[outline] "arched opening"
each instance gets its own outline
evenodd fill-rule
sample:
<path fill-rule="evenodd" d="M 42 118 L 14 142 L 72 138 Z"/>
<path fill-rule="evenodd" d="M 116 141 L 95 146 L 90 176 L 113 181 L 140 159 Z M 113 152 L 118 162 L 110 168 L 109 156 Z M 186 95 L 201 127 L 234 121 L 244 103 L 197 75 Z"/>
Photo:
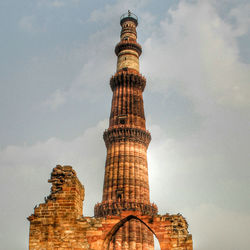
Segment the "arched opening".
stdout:
<path fill-rule="evenodd" d="M 161 250 L 159 242 L 152 229 L 144 222 L 135 216 L 131 215 L 122 220 L 114 226 L 111 230 L 107 235 L 103 245 L 102 249 L 111 250 L 127 249 L 134 250 L 138 249 Z"/>

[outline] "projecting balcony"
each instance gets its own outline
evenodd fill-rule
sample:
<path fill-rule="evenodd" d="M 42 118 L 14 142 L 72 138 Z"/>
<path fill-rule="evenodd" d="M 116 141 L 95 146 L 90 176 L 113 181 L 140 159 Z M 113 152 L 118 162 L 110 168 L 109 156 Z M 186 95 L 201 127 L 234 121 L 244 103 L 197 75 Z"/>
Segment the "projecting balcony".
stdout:
<path fill-rule="evenodd" d="M 128 10 L 128 12 L 124 14 L 120 17 L 120 22 L 121 26 L 123 22 L 124 23 L 126 21 L 131 21 L 135 22 L 136 26 L 138 25 L 138 17 L 134 14 Z"/>

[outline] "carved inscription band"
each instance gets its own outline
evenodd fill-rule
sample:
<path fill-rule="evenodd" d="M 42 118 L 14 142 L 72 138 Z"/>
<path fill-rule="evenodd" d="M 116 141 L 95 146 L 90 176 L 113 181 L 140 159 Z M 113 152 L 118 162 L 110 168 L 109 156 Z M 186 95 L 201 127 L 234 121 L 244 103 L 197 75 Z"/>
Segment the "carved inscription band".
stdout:
<path fill-rule="evenodd" d="M 146 85 L 146 80 L 142 75 L 138 74 L 133 74 L 127 73 L 124 71 L 121 72 L 123 73 L 116 73 L 110 80 L 110 85 L 113 92 L 116 86 L 126 86 L 137 87 L 143 91 Z"/>
<path fill-rule="evenodd" d="M 133 141 L 143 143 L 147 148 L 151 140 L 151 136 L 149 132 L 136 128 L 112 128 L 114 129 L 106 130 L 103 135 L 103 136 L 105 143 L 107 147 L 113 142 L 129 141 Z"/>

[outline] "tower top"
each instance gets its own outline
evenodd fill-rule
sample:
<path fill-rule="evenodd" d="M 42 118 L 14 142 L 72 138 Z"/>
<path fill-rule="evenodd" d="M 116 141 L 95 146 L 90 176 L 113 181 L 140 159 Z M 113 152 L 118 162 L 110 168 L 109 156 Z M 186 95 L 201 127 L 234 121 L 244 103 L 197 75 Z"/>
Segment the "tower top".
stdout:
<path fill-rule="evenodd" d="M 138 23 L 138 17 L 129 10 L 128 11 L 128 12 L 124 14 L 120 17 L 120 24 L 121 26 L 124 22 L 129 21 L 133 21 L 137 27 Z"/>

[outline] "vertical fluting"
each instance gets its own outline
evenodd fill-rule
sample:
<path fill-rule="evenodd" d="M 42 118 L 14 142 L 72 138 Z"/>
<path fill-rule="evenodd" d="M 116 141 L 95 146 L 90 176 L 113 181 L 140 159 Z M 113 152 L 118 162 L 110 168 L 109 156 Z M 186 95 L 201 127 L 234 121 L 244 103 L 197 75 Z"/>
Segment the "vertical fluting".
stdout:
<path fill-rule="evenodd" d="M 154 249 L 154 240 L 152 232 L 142 223 L 139 221 L 135 219 L 131 219 L 118 229 L 116 233 L 113 235 L 109 244 L 109 249 L 122 250 L 150 250 Z"/>
<path fill-rule="evenodd" d="M 155 214 L 158 208 L 150 203 L 147 161 L 147 148 L 151 139 L 150 133 L 146 129 L 142 94 L 147 80 L 139 74 L 139 57 L 141 53 L 141 46 L 136 42 L 137 36 L 136 29 L 137 23 L 137 19 L 130 14 L 121 19 L 121 40 L 116 46 L 115 51 L 117 58 L 117 71 L 110 81 L 111 88 L 113 92 L 112 103 L 108 129 L 104 133 L 104 138 L 107 149 L 107 153 L 103 191 L 102 203 L 96 204 L 95 211 L 96 216 L 100 216 L 118 214 L 125 210 L 138 210 L 145 214 Z"/>

